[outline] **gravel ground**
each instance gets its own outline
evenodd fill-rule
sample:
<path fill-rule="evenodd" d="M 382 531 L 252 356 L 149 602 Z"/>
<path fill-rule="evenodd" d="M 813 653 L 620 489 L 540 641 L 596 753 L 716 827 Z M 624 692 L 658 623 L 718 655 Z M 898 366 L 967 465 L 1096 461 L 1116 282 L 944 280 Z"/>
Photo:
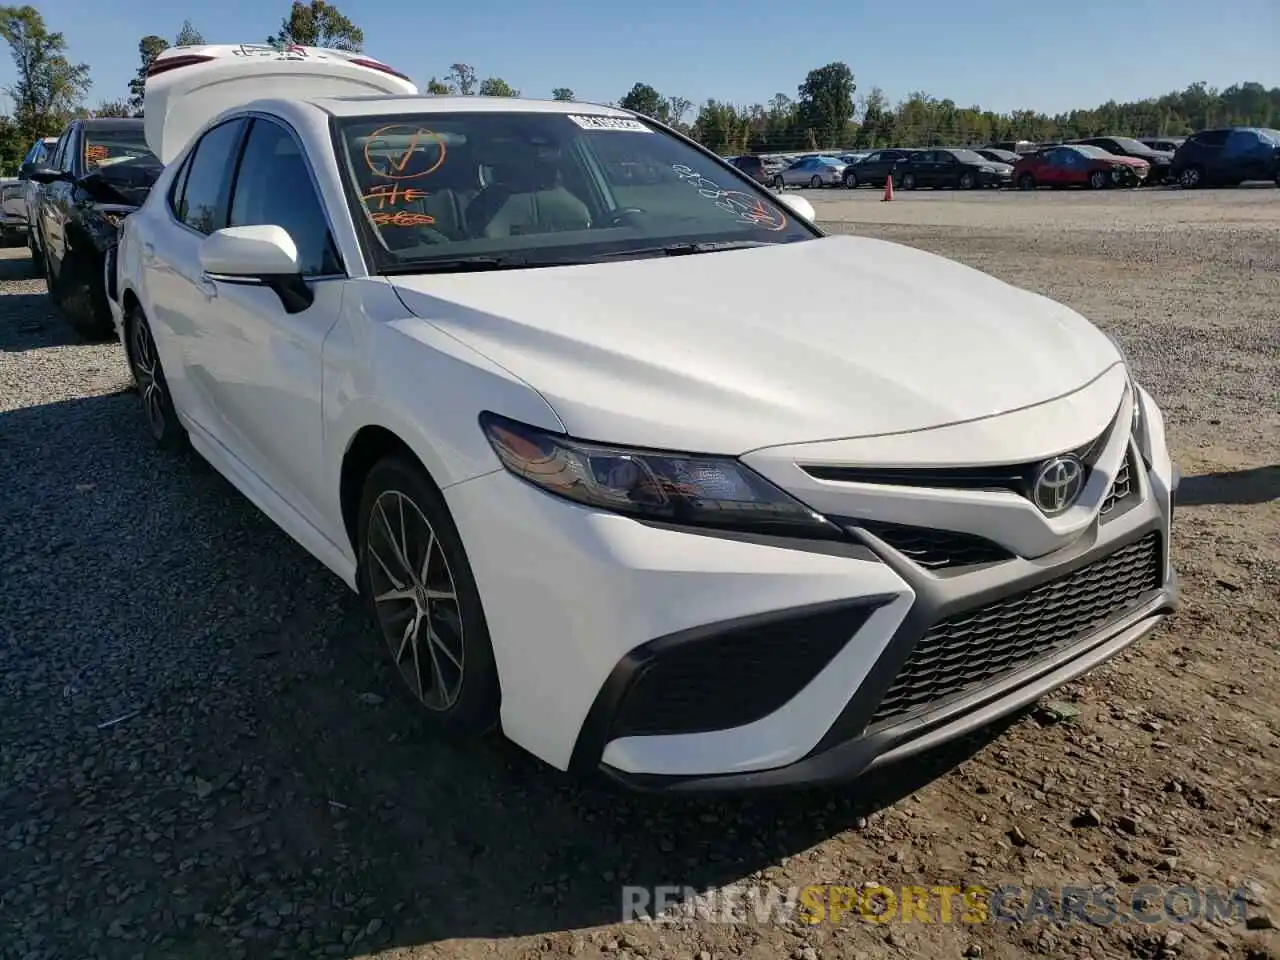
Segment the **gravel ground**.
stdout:
<path fill-rule="evenodd" d="M 157 455 L 148 444 L 118 346 L 78 344 L 29 275 L 25 250 L 2 251 L 0 273 L 0 739 L 0 958 L 477 957 L 831 958 L 880 957 L 1280 957 L 1280 494 L 1280 190 L 1012 195 L 919 192 L 882 205 L 874 192 L 818 192 L 813 199 L 830 228 L 895 239 L 946 254 L 1072 304 L 1115 334 L 1166 413 L 1174 452 L 1186 473 L 1175 547 L 1185 597 L 1181 615 L 1139 646 L 1059 694 L 1079 715 L 1024 714 L 964 744 L 841 793 L 697 803 L 621 797 L 564 779 L 498 741 L 463 750 L 432 742 L 391 691 L 392 680 L 351 596 L 198 459 Z M 855 884 L 874 880 L 894 885 L 1115 885 L 1123 893 L 1144 882 L 1246 889 L 1249 924 L 865 923 L 618 924 L 622 885 Z"/>

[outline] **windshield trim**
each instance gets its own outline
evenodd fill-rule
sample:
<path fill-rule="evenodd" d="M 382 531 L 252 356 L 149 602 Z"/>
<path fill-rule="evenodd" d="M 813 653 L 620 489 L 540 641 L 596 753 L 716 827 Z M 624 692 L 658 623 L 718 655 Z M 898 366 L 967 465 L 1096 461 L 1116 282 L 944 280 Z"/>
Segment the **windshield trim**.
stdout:
<path fill-rule="evenodd" d="M 397 262 L 380 255 L 381 244 L 357 200 L 360 192 L 349 164 L 342 135 L 344 126 L 376 120 L 381 124 L 412 123 L 427 115 L 442 117 L 483 116 L 501 115 L 503 111 L 479 111 L 462 109 L 425 114 L 421 111 L 388 114 L 331 115 L 329 119 L 329 147 L 333 153 L 343 191 L 343 198 L 355 232 L 362 261 L 369 276 L 382 276 L 384 270 L 397 270 L 415 261 L 405 260 Z M 805 221 L 766 187 L 731 162 L 685 134 L 657 120 L 633 113 L 635 117 L 653 129 L 654 134 L 669 136 L 691 148 L 734 181 L 734 189 L 759 197 L 769 204 L 782 210 L 791 223 L 808 236 L 804 240 L 820 239 L 828 235 L 815 224 Z M 512 110 L 510 114 L 518 114 L 522 111 Z M 477 251 L 476 255 L 492 255 Z M 652 239 L 645 246 L 653 246 Z"/>

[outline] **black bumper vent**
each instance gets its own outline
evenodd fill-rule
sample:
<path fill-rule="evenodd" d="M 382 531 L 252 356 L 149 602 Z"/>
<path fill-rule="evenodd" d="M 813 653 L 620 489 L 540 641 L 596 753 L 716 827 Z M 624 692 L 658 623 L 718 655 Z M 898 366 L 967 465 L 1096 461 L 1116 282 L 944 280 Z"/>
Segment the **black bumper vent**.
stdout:
<path fill-rule="evenodd" d="M 1163 584 L 1160 534 L 1154 533 L 1074 572 L 1019 594 L 940 620 L 919 640 L 870 721 L 870 726 L 884 725 L 932 708 L 1009 673 L 1056 654 L 1129 609 Z"/>
<path fill-rule="evenodd" d="M 880 602 L 846 605 L 761 621 L 758 617 L 706 636 L 669 642 L 659 640 L 645 648 L 609 725 L 608 740 L 629 736 L 694 733 L 732 728 L 759 720 L 778 709 L 803 689 L 836 655 L 865 623 Z"/>
<path fill-rule="evenodd" d="M 1013 554 L 1004 548 L 984 538 L 965 533 L 864 520 L 849 520 L 849 524 L 864 529 L 918 565 L 927 569 L 941 569 L 1004 561 L 1012 558 Z"/>

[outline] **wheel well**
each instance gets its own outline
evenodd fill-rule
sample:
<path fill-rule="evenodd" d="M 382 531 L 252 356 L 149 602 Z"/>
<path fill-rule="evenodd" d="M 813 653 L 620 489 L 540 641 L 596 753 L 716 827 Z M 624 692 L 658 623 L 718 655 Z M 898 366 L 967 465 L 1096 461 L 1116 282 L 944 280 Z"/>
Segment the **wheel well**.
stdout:
<path fill-rule="evenodd" d="M 351 442 L 343 459 L 340 478 L 340 502 L 344 526 L 353 549 L 357 547 L 358 511 L 365 481 L 373 466 L 386 457 L 395 454 L 402 454 L 421 467 L 424 479 L 435 486 L 434 480 L 425 466 L 408 445 L 392 431 L 380 426 L 369 425 L 360 429 Z"/>

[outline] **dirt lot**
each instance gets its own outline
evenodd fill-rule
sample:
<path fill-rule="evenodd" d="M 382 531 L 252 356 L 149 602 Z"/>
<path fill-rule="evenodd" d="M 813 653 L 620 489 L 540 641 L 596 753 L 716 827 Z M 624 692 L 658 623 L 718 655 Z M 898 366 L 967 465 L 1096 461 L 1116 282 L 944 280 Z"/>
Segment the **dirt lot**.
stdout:
<path fill-rule="evenodd" d="M 710 803 L 622 798 L 563 779 L 500 742 L 463 750 L 430 742 L 399 700 L 354 602 L 328 574 L 197 460 L 160 457 L 149 448 L 118 347 L 78 344 L 52 313 L 21 249 L 0 260 L 0 848 L 0 957 L 13 958 L 463 957 L 846 958 L 850 957 L 1280 957 L 1280 630 L 1280 189 L 1025 195 L 917 193 L 883 205 L 875 192 L 822 192 L 813 198 L 831 227 L 917 244 L 1068 302 L 1116 335 L 1167 415 L 1173 450 L 1186 475 L 1174 546 L 1185 600 L 1180 615 L 1156 635 L 1060 694 L 1080 715 L 1054 722 L 1032 713 L 937 757 L 840 793 Z M 866 883 L 1115 886 L 1123 899 L 1142 883 L 1245 889 L 1251 930 L 1243 924 L 865 923 L 618 924 L 623 885 Z"/>

